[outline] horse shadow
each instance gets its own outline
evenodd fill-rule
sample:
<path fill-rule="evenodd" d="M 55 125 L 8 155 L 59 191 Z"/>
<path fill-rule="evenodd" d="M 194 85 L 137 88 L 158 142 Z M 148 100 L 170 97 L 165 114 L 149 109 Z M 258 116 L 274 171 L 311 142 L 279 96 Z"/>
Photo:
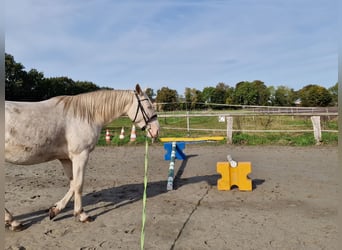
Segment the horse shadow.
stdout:
<path fill-rule="evenodd" d="M 83 207 L 91 206 L 93 207 L 85 210 L 90 213 L 93 212 L 92 218 L 95 219 L 113 210 L 142 200 L 144 189 L 144 183 L 135 183 L 133 184 L 127 184 L 115 187 L 112 187 L 93 192 L 83 195 L 82 199 Z M 182 162 L 175 176 L 173 186 L 173 190 L 177 190 L 183 186 L 206 181 L 209 186 L 216 186 L 217 180 L 221 178 L 221 175 L 217 174 L 198 176 L 183 178 L 181 177 L 187 165 L 189 159 L 198 155 L 188 155 Z M 48 209 L 43 209 L 41 210 L 16 216 L 16 219 L 20 220 L 24 225 L 25 229 L 40 222 L 48 216 Z M 171 192 L 167 190 L 167 181 L 165 177 L 165 180 L 150 182 L 147 185 L 146 195 L 148 199 L 168 192 Z M 73 208 L 74 202 L 70 201 L 68 205 L 64 209 L 60 215 L 53 219 L 53 221 L 58 221 L 73 217 Z M 264 179 L 252 179 L 252 186 L 253 190 L 264 183 Z M 106 203 L 103 205 L 93 206 L 101 203 Z"/>

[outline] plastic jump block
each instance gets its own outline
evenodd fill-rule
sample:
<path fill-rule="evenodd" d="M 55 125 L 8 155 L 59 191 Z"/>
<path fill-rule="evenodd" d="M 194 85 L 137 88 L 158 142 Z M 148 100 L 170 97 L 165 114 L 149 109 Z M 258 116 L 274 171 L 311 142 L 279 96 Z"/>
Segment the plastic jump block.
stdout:
<path fill-rule="evenodd" d="M 238 162 L 238 165 L 235 167 L 231 167 L 229 163 L 230 162 L 217 162 L 217 172 L 220 173 L 222 178 L 217 181 L 217 186 L 218 190 L 230 190 L 233 185 L 235 185 L 242 191 L 251 191 L 252 189 L 252 181 L 248 178 L 247 174 L 251 173 L 251 162 Z"/>
<path fill-rule="evenodd" d="M 176 148 L 175 153 L 176 151 L 175 159 L 182 160 L 186 159 L 186 156 L 183 151 L 185 148 L 185 142 L 176 142 Z M 168 143 L 164 143 L 164 149 L 166 150 L 166 154 L 164 156 L 164 160 L 171 160 L 172 144 L 172 142 L 166 142 Z"/>

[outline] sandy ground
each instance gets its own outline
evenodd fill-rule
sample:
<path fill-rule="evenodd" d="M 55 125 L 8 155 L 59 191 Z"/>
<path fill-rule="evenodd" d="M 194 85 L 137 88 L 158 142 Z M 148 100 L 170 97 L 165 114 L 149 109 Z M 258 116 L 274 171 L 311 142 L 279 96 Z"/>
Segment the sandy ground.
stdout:
<path fill-rule="evenodd" d="M 278 147 L 272 146 L 252 147 L 205 145 L 186 145 L 187 160 L 176 162 L 174 190 L 166 192 L 166 184 L 169 162 L 164 160 L 165 151 L 161 145 L 152 145 L 149 149 L 149 157 L 147 215 L 145 230 L 145 248 L 158 250 L 167 249 L 292 249 L 337 249 L 337 219 L 338 193 L 336 173 L 338 164 L 337 147 Z M 48 217 L 46 210 L 64 195 L 68 187 L 68 182 L 58 161 L 30 166 L 5 165 L 5 204 L 19 219 L 27 224 L 28 228 L 21 232 L 5 231 L 5 249 L 127 249 L 140 249 L 140 242 L 145 146 L 131 146 L 129 147 L 98 147 L 91 155 L 86 174 L 83 201 L 85 210 L 95 218 L 95 222 L 84 224 L 74 221 L 72 201 L 52 222 Z M 226 161 L 226 154 L 231 154 L 236 161 L 250 161 L 252 165 L 252 172 L 249 176 L 253 182 L 253 191 L 243 192 L 236 188 L 229 191 L 217 191 L 217 181 L 220 176 L 216 171 L 216 161 Z"/>

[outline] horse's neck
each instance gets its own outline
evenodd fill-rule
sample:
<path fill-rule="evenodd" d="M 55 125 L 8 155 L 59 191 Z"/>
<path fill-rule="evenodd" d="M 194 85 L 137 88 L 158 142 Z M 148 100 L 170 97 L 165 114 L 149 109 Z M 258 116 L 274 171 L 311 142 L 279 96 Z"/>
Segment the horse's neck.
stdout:
<path fill-rule="evenodd" d="M 105 125 L 120 117 L 124 115 L 127 115 L 131 105 L 132 105 L 132 100 L 133 96 L 134 95 L 129 92 L 121 92 L 123 93 L 117 92 L 113 92 L 114 94 L 113 99 L 109 99 L 107 103 L 103 103 L 106 104 L 102 107 L 104 108 L 103 112 L 103 116 L 102 125 Z"/>
<path fill-rule="evenodd" d="M 66 114 L 70 112 L 74 117 L 79 117 L 79 118 L 94 124 L 102 126 L 107 124 L 121 116 L 127 114 L 133 102 L 134 94 L 129 91 L 116 91 L 102 91 L 89 93 L 77 96 L 66 96 L 56 97 L 56 105 L 63 102 L 63 109 Z"/>

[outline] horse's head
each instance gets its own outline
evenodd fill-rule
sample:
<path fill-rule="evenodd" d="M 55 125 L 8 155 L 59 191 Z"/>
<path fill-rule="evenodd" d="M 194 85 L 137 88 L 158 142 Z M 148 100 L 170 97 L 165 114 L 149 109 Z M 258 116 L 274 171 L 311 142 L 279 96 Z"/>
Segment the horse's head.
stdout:
<path fill-rule="evenodd" d="M 147 136 L 150 137 L 155 138 L 158 136 L 160 127 L 158 121 L 156 112 L 150 100 L 146 94 L 142 91 L 138 83 L 134 92 L 136 98 L 134 98 L 135 100 L 128 113 L 128 115 L 133 122 L 139 127 L 143 130 L 147 130 Z"/>

